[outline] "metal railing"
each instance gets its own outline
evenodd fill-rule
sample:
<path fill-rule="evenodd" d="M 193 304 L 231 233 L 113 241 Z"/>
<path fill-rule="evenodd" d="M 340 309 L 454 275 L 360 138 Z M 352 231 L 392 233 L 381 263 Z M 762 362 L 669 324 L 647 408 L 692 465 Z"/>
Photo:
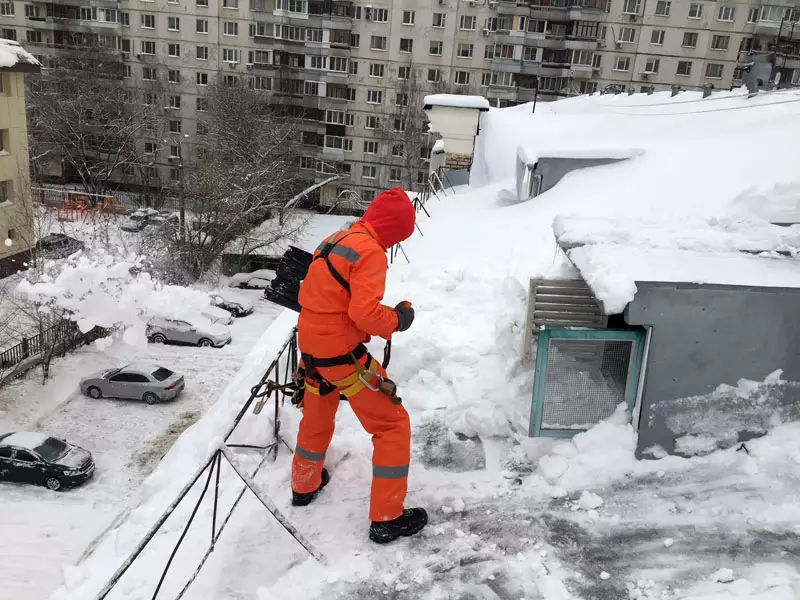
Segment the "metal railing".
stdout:
<path fill-rule="evenodd" d="M 128 214 L 138 209 L 149 207 L 159 210 L 178 211 L 180 206 L 178 198 L 144 195 L 131 192 L 115 191 L 105 195 L 88 193 L 84 191 L 53 188 L 32 187 L 33 201 L 45 206 L 52 207 L 64 213 L 64 217 L 73 219 L 91 212 L 111 214 Z"/>
<path fill-rule="evenodd" d="M 74 321 L 63 321 L 33 336 L 25 337 L 16 345 L 0 352 L 0 375 L 4 371 L 12 368 L 29 359 L 39 357 L 45 350 L 52 349 L 58 356 L 78 346 L 92 341 L 106 335 L 106 330 L 99 328 L 95 328 L 86 333 L 82 333 Z"/>

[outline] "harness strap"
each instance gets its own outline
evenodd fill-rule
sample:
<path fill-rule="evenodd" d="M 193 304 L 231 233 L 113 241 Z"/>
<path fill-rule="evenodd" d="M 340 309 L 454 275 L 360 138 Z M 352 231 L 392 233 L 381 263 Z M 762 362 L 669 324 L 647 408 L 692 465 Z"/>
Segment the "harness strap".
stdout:
<path fill-rule="evenodd" d="M 354 396 L 362 391 L 367 386 L 362 379 L 361 373 L 357 370 L 346 377 L 335 381 L 327 382 L 334 388 L 327 392 L 324 385 L 316 386 L 314 381 L 307 379 L 306 384 L 306 391 L 316 395 L 326 395 L 331 393 L 336 390 L 347 398 Z M 365 368 L 375 373 L 379 363 L 371 356 L 367 367 L 362 367 L 360 363 L 356 363 L 357 367 Z"/>
<path fill-rule="evenodd" d="M 348 282 L 336 269 L 333 265 L 329 257 L 331 253 L 340 254 L 354 263 L 361 257 L 357 253 L 348 247 L 341 245 L 341 241 L 350 236 L 358 234 L 369 235 L 365 232 L 358 231 L 347 233 L 339 239 L 332 242 L 325 242 L 320 246 L 321 250 L 319 255 L 316 256 L 311 260 L 324 259 L 331 274 L 338 283 L 350 294 L 350 286 Z M 345 248 L 351 252 L 335 252 L 339 248 Z"/>

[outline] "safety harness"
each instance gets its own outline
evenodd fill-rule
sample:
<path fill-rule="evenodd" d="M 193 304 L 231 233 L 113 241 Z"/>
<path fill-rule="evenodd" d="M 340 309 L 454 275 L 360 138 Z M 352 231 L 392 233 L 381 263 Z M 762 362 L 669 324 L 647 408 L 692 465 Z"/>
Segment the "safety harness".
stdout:
<path fill-rule="evenodd" d="M 291 402 L 298 408 L 303 408 L 305 390 L 315 395 L 328 395 L 339 389 L 341 395 L 346 399 L 356 395 L 366 388 L 384 394 L 396 404 L 402 403 L 401 397 L 397 396 L 395 382 L 380 374 L 379 363 L 369 353 L 365 345 L 359 344 L 353 351 L 345 355 L 328 358 L 319 358 L 306 354 L 301 354 L 302 362 L 294 379 L 299 384 Z M 333 240 L 322 242 L 320 253 L 311 260 L 324 259 L 334 279 L 349 293 L 351 292 L 349 283 L 332 264 L 329 256 L 337 247 L 350 250 L 347 246 L 341 245 L 341 241 L 353 234 L 369 235 L 365 232 L 349 232 L 337 240 L 333 235 Z M 355 371 L 341 380 L 327 381 L 317 369 L 344 365 L 354 365 Z M 384 370 L 388 365 L 392 344 L 388 340 L 384 355 Z M 366 356 L 366 365 L 359 362 Z"/>

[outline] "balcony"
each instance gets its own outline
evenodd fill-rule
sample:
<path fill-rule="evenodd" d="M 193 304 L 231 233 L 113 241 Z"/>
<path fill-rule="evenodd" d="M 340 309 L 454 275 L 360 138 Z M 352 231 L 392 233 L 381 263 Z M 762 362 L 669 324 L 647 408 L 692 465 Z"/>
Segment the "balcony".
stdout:
<path fill-rule="evenodd" d="M 494 43 L 516 45 L 524 45 L 526 39 L 526 35 L 524 31 L 498 30 L 494 32 Z"/>
<path fill-rule="evenodd" d="M 593 51 L 597 50 L 598 45 L 596 40 L 598 39 L 588 38 L 567 37 L 564 41 L 564 48 L 576 50 L 589 50 Z"/>
<path fill-rule="evenodd" d="M 781 22 L 775 21 L 760 20 L 755 24 L 754 33 L 770 36 L 778 36 L 780 29 L 780 38 L 783 40 L 800 40 L 800 26 L 794 25 L 788 21 Z"/>
<path fill-rule="evenodd" d="M 498 15 L 510 15 L 525 16 L 530 14 L 530 8 L 524 4 L 518 4 L 513 1 L 501 0 L 496 7 Z"/>
<path fill-rule="evenodd" d="M 589 65 L 574 64 L 570 66 L 570 76 L 574 79 L 578 79 L 582 80 L 591 78 L 593 74 L 593 67 Z"/>
<path fill-rule="evenodd" d="M 496 58 L 491 59 L 491 66 L 493 70 L 516 73 L 521 72 L 522 60 L 517 59 Z"/>

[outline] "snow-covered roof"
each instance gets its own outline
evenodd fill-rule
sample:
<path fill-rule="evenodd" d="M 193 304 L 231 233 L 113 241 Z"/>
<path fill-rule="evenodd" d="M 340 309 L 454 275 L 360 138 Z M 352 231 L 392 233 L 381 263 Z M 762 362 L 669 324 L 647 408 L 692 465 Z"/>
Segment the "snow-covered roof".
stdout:
<path fill-rule="evenodd" d="M 6 39 L 0 39 L 0 69 L 8 70 L 12 70 L 20 65 L 26 65 L 30 67 L 41 67 L 39 61 L 34 58 L 34 56 L 21 47 L 19 43 L 15 41 Z"/>
<path fill-rule="evenodd" d="M 440 139 L 436 140 L 432 148 L 431 153 L 432 154 L 437 154 L 442 153 L 445 151 L 444 144 L 444 140 Z"/>
<path fill-rule="evenodd" d="M 425 96 L 423 102 L 425 107 L 431 107 L 436 106 L 440 107 L 461 108 L 475 109 L 485 111 L 489 109 L 490 105 L 487 99 L 481 96 L 450 94 L 435 94 Z"/>
<path fill-rule="evenodd" d="M 278 224 L 277 217 L 268 220 L 252 230 L 248 235 L 240 237 L 228 244 L 225 253 L 238 254 L 244 252 L 254 255 L 277 256 L 283 255 L 290 245 L 298 247 L 308 251 L 313 251 L 323 239 L 341 228 L 350 221 L 357 220 L 354 216 L 328 215 L 305 212 L 300 211 L 292 215 L 282 229 Z"/>
<path fill-rule="evenodd" d="M 518 159 L 529 166 L 535 165 L 538 160 L 542 158 L 554 158 L 591 160 L 608 159 L 623 160 L 632 158 L 643 155 L 646 151 L 640 148 L 620 147 L 604 147 L 587 149 L 563 147 L 545 148 L 537 148 L 535 153 L 531 154 L 527 151 L 524 146 L 520 146 L 517 151 Z"/>
<path fill-rule="evenodd" d="M 16 432 L 2 439 L 0 444 L 4 445 L 30 449 L 34 449 L 42 445 L 49 437 L 39 432 Z"/>

